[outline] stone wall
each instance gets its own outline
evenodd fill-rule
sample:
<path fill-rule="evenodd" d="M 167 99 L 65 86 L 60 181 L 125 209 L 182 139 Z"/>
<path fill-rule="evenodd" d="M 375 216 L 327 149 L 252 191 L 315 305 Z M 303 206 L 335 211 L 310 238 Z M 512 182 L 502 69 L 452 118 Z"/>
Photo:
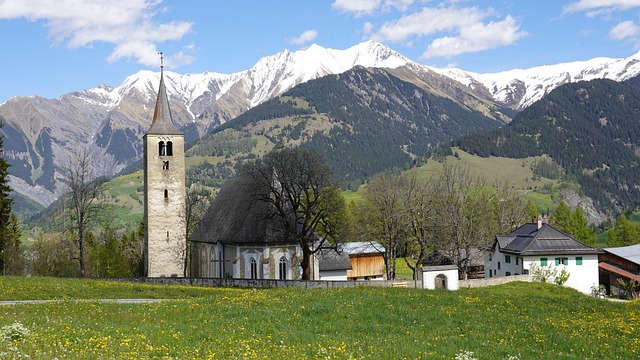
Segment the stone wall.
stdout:
<path fill-rule="evenodd" d="M 293 280 L 244 279 L 229 279 L 207 278 L 189 278 L 167 277 L 157 277 L 153 278 L 112 278 L 103 280 L 130 282 L 139 282 L 152 284 L 173 285 L 198 286 L 211 287 L 248 288 L 303 288 L 307 289 L 330 288 L 351 288 L 361 286 L 396 287 L 409 287 L 414 288 L 416 283 L 412 280 L 403 281 L 371 280 L 347 281 L 315 281 Z M 421 281 L 417 281 L 419 289 L 422 285 Z"/>
<path fill-rule="evenodd" d="M 532 274 L 526 275 L 505 276 L 489 278 L 479 279 L 459 280 L 459 288 L 469 288 L 491 286 L 498 285 L 506 283 L 515 281 L 519 281 L 532 282 Z"/>
<path fill-rule="evenodd" d="M 351 288 L 361 286 L 394 287 L 422 288 L 422 281 L 404 280 L 397 280 L 393 281 L 385 280 L 332 281 L 277 280 L 261 279 L 229 279 L 207 278 L 154 277 L 156 278 L 118 278 L 100 279 L 110 281 L 137 282 L 153 284 L 194 286 L 213 287 L 244 288 L 300 288 L 309 289 L 332 288 Z M 532 276 L 530 275 L 522 275 L 499 277 L 482 279 L 459 280 L 459 289 L 500 285 L 508 282 L 519 281 L 532 282 Z"/>

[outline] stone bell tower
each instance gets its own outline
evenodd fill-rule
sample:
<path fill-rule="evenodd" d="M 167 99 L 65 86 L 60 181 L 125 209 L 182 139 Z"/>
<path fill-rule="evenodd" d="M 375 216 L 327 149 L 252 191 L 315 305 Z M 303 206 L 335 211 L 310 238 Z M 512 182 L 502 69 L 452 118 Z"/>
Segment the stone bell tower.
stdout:
<path fill-rule="evenodd" d="M 144 219 L 145 227 L 144 254 L 145 277 L 159 277 L 182 276 L 184 272 L 184 267 L 186 243 L 186 230 L 185 211 L 186 207 L 185 182 L 184 134 L 177 129 L 172 120 L 170 109 L 163 76 L 163 66 L 161 66 L 160 83 L 151 126 L 143 138 L 144 148 Z"/>

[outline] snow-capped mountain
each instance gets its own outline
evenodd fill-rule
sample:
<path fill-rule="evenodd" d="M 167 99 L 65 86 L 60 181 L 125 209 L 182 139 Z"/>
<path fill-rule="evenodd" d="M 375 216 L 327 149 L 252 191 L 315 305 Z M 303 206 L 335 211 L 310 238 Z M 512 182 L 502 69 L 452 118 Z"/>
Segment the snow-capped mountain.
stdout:
<path fill-rule="evenodd" d="M 497 73 L 481 74 L 455 69 L 430 69 L 472 88 L 480 86 L 486 88 L 495 100 L 515 110 L 520 110 L 529 106 L 557 87 L 563 84 L 598 79 L 608 79 L 620 82 L 640 74 L 640 52 L 629 57 L 620 59 L 612 58 L 595 58 L 590 60 L 534 67 L 527 69 L 516 69 Z"/>
<path fill-rule="evenodd" d="M 490 74 L 478 74 L 457 69 L 439 69 L 421 65 L 379 43 L 368 41 L 344 50 L 329 49 L 316 45 L 294 52 L 286 50 L 259 60 L 251 69 L 231 74 L 208 72 L 197 74 L 182 74 L 164 71 L 165 81 L 172 108 L 174 122 L 184 132 L 187 141 L 196 140 L 223 123 L 301 83 L 330 74 L 342 73 L 356 66 L 391 69 L 393 74 L 424 89 L 469 105 L 471 110 L 495 113 L 492 108 L 497 104 L 519 110 L 531 104 L 559 85 L 573 81 L 606 78 L 621 81 L 640 74 L 640 53 L 625 59 L 599 59 Z M 61 175 L 74 151 L 85 146 L 93 151 L 97 174 L 112 175 L 137 162 L 142 157 L 141 138 L 150 125 L 160 72 L 141 71 L 126 78 L 123 83 L 115 87 L 104 85 L 91 89 L 65 94 L 56 99 L 46 99 L 39 97 L 15 97 L 0 105 L 0 118 L 5 125 L 0 131 L 4 137 L 5 158 L 10 162 L 11 185 L 16 191 L 47 206 L 62 192 L 60 185 Z"/>

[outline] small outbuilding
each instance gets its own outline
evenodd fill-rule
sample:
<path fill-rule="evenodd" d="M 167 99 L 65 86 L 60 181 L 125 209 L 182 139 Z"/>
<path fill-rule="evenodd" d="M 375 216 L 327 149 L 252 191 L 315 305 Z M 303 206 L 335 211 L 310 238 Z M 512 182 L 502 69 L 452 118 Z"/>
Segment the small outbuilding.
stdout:
<path fill-rule="evenodd" d="M 441 265 L 439 266 L 422 266 L 422 274 L 423 288 L 433 290 L 437 289 L 452 290 L 459 290 L 459 282 L 458 267 L 454 265 Z"/>

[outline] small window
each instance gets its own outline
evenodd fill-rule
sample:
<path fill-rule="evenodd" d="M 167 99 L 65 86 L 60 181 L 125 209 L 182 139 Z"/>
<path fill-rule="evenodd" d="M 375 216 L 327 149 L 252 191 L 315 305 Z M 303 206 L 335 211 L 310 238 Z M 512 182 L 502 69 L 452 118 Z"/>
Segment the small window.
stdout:
<path fill-rule="evenodd" d="M 169 170 L 169 161 L 163 161 L 163 170 Z"/>
<path fill-rule="evenodd" d="M 250 263 L 250 278 L 253 279 L 257 279 L 257 261 L 253 258 L 251 258 Z"/>
<path fill-rule="evenodd" d="M 286 260 L 284 256 L 282 256 L 279 261 L 279 279 L 282 280 L 286 280 L 287 278 L 287 267 Z"/>
<path fill-rule="evenodd" d="M 170 141 L 168 141 L 166 145 L 166 155 L 168 156 L 172 156 L 172 142 Z"/>
<path fill-rule="evenodd" d="M 159 156 L 166 156 L 166 146 L 163 140 L 158 143 L 159 147 Z"/>
<path fill-rule="evenodd" d="M 494 275 L 496 275 L 496 269 L 494 269 L 493 272 Z"/>
<path fill-rule="evenodd" d="M 568 258 L 564 257 L 557 257 L 559 258 L 555 258 L 555 265 L 568 265 Z"/>
<path fill-rule="evenodd" d="M 583 259 L 582 257 L 576 257 L 576 265 L 582 265 Z"/>
<path fill-rule="evenodd" d="M 547 266 L 547 258 L 540 258 L 540 265 L 543 266 Z"/>
<path fill-rule="evenodd" d="M 498 262 L 498 270 L 502 269 L 501 268 L 501 264 L 502 263 Z"/>
<path fill-rule="evenodd" d="M 169 238 L 169 231 L 167 231 L 166 234 L 167 234 L 167 238 Z"/>
<path fill-rule="evenodd" d="M 511 263 L 511 260 L 510 255 L 505 255 L 505 263 Z"/>
<path fill-rule="evenodd" d="M 511 272 L 507 271 L 506 274 L 506 276 L 511 276 Z"/>
<path fill-rule="evenodd" d="M 492 259 L 492 254 L 489 254 L 489 260 L 491 263 Z"/>
<path fill-rule="evenodd" d="M 519 257 L 516 257 L 516 265 L 519 265 Z"/>
<path fill-rule="evenodd" d="M 164 191 L 164 199 L 168 199 L 168 191 L 166 188 Z"/>

